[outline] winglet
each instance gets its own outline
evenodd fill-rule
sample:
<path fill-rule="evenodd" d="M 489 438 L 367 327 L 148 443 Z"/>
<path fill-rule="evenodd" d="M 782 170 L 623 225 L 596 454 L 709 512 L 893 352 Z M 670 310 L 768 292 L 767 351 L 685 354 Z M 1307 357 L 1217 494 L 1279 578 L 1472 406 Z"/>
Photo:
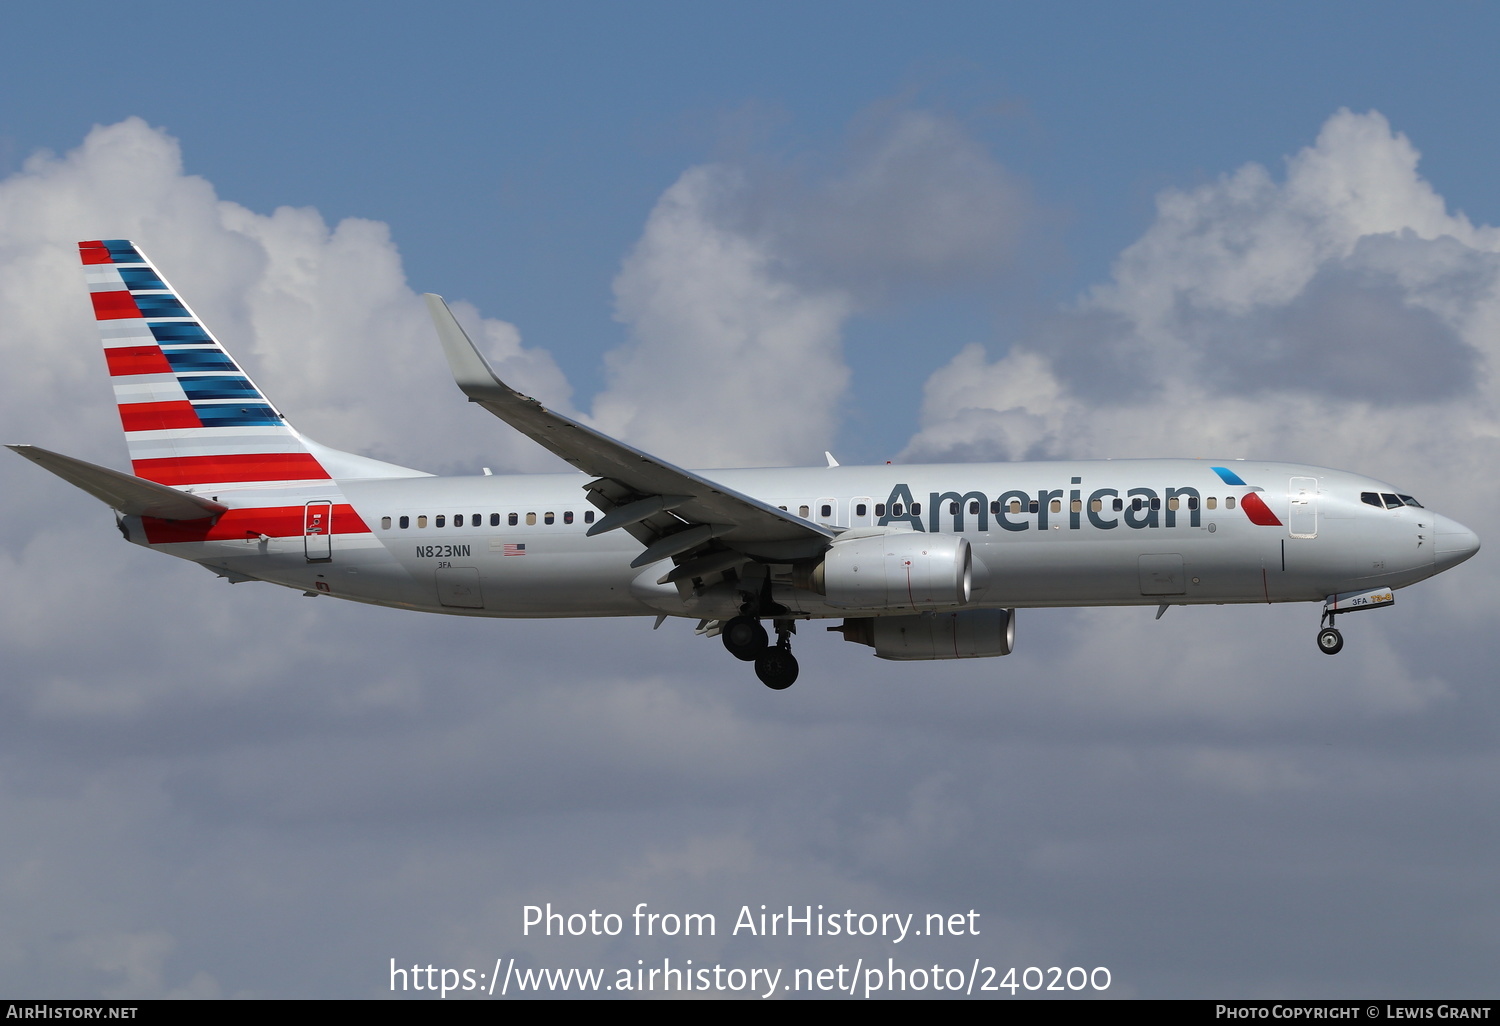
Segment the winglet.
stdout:
<path fill-rule="evenodd" d="M 512 402 L 525 397 L 503 384 L 462 328 L 441 296 L 427 292 L 424 296 L 456 384 L 474 402 Z"/>

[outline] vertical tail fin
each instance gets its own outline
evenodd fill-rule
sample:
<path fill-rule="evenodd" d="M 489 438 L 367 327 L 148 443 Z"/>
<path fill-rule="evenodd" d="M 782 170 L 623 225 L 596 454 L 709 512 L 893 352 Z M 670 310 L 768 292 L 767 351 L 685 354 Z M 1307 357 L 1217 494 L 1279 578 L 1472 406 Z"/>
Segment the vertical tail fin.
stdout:
<path fill-rule="evenodd" d="M 81 254 L 135 475 L 173 487 L 326 480 L 331 476 L 307 442 L 294 431 L 144 255 L 128 240 L 81 241 Z"/>

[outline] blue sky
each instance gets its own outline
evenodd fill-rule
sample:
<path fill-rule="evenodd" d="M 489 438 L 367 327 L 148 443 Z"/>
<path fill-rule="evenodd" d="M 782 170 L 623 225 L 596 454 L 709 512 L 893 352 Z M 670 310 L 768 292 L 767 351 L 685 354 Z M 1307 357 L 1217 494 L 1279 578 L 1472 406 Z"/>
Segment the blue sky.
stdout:
<path fill-rule="evenodd" d="M 1487 96 L 1494 77 L 1486 50 L 1497 16 L 1483 5 L 1445 5 L 1429 12 L 1400 4 L 943 5 L 931 10 L 896 4 L 691 4 L 437 5 L 418 17 L 396 4 L 99 8 L 81 30 L 71 11 L 41 7 L 11 14 L 0 126 L 0 167 L 14 169 L 35 149 L 69 150 L 88 126 L 136 115 L 184 140 L 186 171 L 208 178 L 223 196 L 265 213 L 281 205 L 316 207 L 330 223 L 351 215 L 389 223 L 415 287 L 469 299 L 551 350 L 577 388 L 591 393 L 604 383 L 598 354 L 621 341 L 608 286 L 655 200 L 687 166 L 720 158 L 804 170 L 834 160 L 858 118 L 883 104 L 908 104 L 953 115 L 1006 167 L 1023 176 L 1048 218 L 1042 269 L 1019 284 L 1022 291 L 955 289 L 903 298 L 851 324 L 853 338 L 891 347 L 919 332 L 947 357 L 971 340 L 1001 348 L 1044 308 L 1105 277 L 1110 261 L 1149 224 L 1157 191 L 1194 185 L 1253 160 L 1273 169 L 1339 107 L 1381 110 L 1398 130 L 1419 134 L 1424 172 L 1441 183 L 1449 203 L 1488 224 L 1500 217 L 1487 171 L 1500 163 Z M 913 426 L 914 390 L 888 386 L 859 362 L 852 404 L 860 415 L 841 442 L 862 447 L 873 425 L 896 423 L 861 460 L 888 456 Z"/>
<path fill-rule="evenodd" d="M 1475 4 L 905 4 L 163 5 L 9 10 L 0 56 L 0 425 L 5 436 L 121 467 L 124 453 L 72 251 L 78 238 L 133 236 L 301 429 L 322 442 L 440 472 L 548 468 L 548 459 L 454 391 L 415 293 L 441 291 L 516 383 L 645 448 L 693 465 L 844 462 L 1218 454 L 1334 465 L 1386 478 L 1491 539 L 1500 536 L 1491 467 L 1499 436 L 1500 257 L 1494 7 Z M 1119 996 L 1492 996 L 1497 951 L 1494 576 L 1484 555 L 1349 628 L 1338 660 L 1313 650 L 1316 608 L 1022 611 L 1018 652 L 1002 660 L 896 667 L 809 630 L 798 687 L 772 696 L 684 624 L 455 621 L 305 599 L 265 585 L 227 586 L 192 567 L 123 545 L 95 502 L 14 458 L 0 461 L 0 922 L 0 992 L 52 996 L 381 996 L 388 960 L 470 966 L 513 954 L 550 967 L 668 956 L 802 966 L 891 953 L 878 945 L 540 942 L 518 934 L 522 904 L 717 910 L 796 901 L 904 912 L 983 909 L 987 934 L 928 953 L 1007 964 L 1110 965 Z"/>

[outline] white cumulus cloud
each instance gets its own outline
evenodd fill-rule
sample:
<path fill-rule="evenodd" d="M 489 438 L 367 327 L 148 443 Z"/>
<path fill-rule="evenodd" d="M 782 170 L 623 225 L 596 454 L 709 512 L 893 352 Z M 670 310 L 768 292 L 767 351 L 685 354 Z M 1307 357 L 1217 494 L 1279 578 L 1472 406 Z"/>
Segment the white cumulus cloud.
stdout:
<path fill-rule="evenodd" d="M 601 428 L 688 466 L 735 466 L 815 462 L 833 439 L 850 378 L 842 341 L 850 317 L 911 295 L 962 287 L 1004 271 L 1029 222 L 1026 190 L 952 119 L 907 108 L 875 108 L 833 152 L 784 166 L 749 160 L 692 167 L 662 196 L 615 282 L 618 317 L 630 327 L 630 342 L 609 356 L 610 384 L 594 405 Z"/>
<path fill-rule="evenodd" d="M 1492 459 L 1499 429 L 1494 365 L 1500 346 L 1500 232 L 1454 213 L 1417 170 L 1418 151 L 1379 114 L 1342 111 L 1331 117 L 1313 145 L 1288 159 L 1282 179 L 1253 164 L 1193 190 L 1163 193 L 1154 223 L 1116 261 L 1111 277 L 994 360 L 972 346 L 927 381 L 922 428 L 903 454 L 908 460 L 1176 455 L 1279 457 L 1361 470 L 1419 487 L 1460 490 L 1469 516 L 1477 514 L 1479 483 L 1462 471 L 1480 457 Z"/>

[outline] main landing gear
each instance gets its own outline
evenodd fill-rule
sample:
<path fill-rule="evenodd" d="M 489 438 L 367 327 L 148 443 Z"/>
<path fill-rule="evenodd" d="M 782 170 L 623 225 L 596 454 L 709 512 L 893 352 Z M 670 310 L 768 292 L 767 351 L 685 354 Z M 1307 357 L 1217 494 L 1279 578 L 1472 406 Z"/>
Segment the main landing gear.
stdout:
<path fill-rule="evenodd" d="M 1334 614 L 1326 609 L 1320 622 L 1320 629 L 1317 635 L 1317 644 L 1320 651 L 1328 655 L 1336 655 L 1341 651 L 1344 645 L 1344 640 L 1341 633 L 1333 626 Z"/>
<path fill-rule="evenodd" d="M 726 622 L 719 633 L 726 649 L 736 658 L 745 661 L 754 661 L 768 648 L 768 636 L 765 629 L 758 620 L 750 616 L 740 616 Z"/>
<path fill-rule="evenodd" d="M 726 622 L 720 632 L 725 648 L 739 660 L 754 662 L 757 676 L 768 687 L 774 690 L 783 690 L 795 683 L 799 673 L 798 663 L 790 649 L 790 637 L 795 629 L 793 620 L 780 618 L 773 622 L 778 638 L 773 646 L 769 641 L 767 632 L 757 617 L 742 615 Z"/>

